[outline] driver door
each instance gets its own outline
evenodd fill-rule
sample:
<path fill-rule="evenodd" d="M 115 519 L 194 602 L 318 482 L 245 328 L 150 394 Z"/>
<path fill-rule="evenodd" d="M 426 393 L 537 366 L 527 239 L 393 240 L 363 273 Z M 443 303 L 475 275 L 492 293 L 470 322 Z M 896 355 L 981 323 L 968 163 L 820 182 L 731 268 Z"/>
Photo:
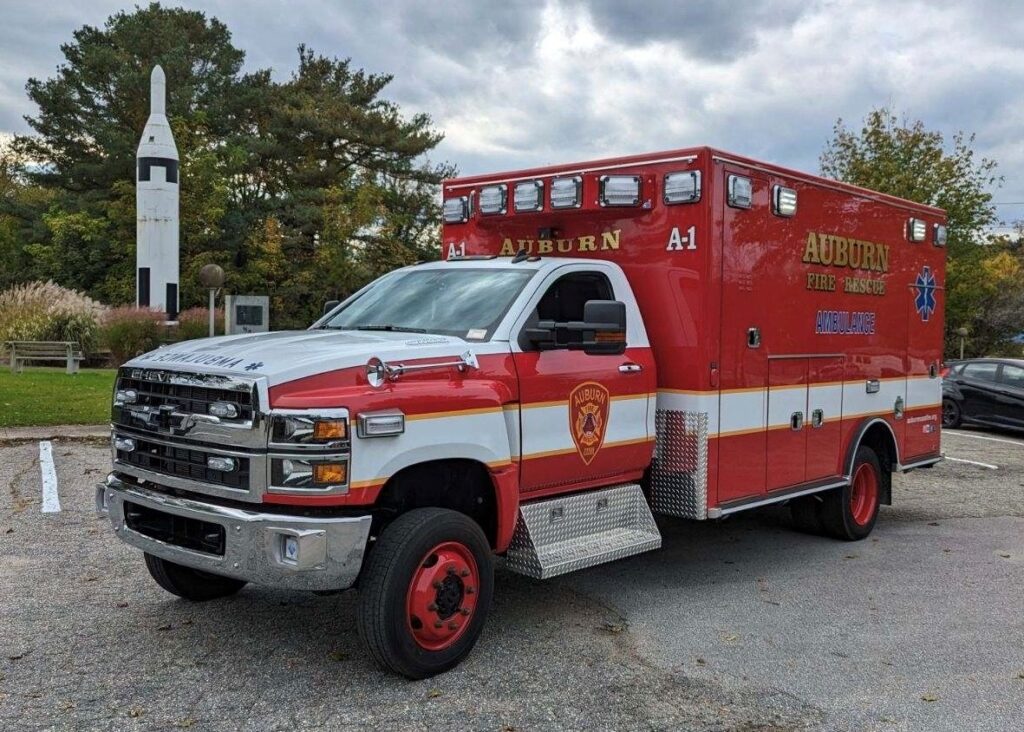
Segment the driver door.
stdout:
<path fill-rule="evenodd" d="M 512 352 L 520 384 L 521 453 L 520 484 L 522 492 L 559 493 L 595 485 L 638 479 L 651 460 L 653 441 L 653 394 L 655 390 L 655 366 L 648 343 L 629 343 L 627 322 L 627 351 L 620 355 L 593 355 L 566 348 L 539 350 L 527 340 L 525 331 L 541 320 L 582 321 L 587 300 L 633 299 L 618 297 L 606 273 L 583 266 L 553 273 L 541 288 Z M 636 318 L 635 308 L 626 316 Z"/>

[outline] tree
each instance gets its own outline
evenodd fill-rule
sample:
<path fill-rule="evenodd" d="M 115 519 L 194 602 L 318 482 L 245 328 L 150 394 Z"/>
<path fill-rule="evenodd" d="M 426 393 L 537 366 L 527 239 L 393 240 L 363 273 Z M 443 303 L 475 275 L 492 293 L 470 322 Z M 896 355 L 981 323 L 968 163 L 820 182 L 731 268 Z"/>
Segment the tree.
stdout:
<path fill-rule="evenodd" d="M 14 278 L 55 279 L 115 304 L 133 299 L 135 235 L 135 149 L 148 113 L 150 70 L 159 62 L 168 76 L 168 115 L 181 157 L 181 305 L 201 304 L 203 294 L 192 276 L 205 263 L 216 262 L 225 268 L 229 292 L 271 292 L 276 326 L 307 324 L 325 299 L 349 294 L 379 272 L 439 253 L 437 188 L 441 178 L 454 173 L 452 167 L 424 162 L 441 138 L 426 115 L 403 116 L 397 105 L 381 96 L 392 77 L 365 73 L 346 60 L 323 57 L 300 45 L 297 70 L 284 82 L 274 82 L 268 69 L 242 74 L 244 52 L 232 45 L 230 31 L 219 21 L 200 12 L 153 4 L 111 16 L 102 28 L 82 27 L 62 49 L 66 60 L 52 79 L 29 79 L 26 89 L 40 111 L 27 119 L 34 134 L 15 137 L 16 171 L 23 186 L 48 194 L 0 203 L 0 252 L 9 246 L 19 265 Z"/>
<path fill-rule="evenodd" d="M 948 218 L 948 261 L 946 287 L 946 354 L 958 354 L 959 338 L 955 331 L 966 326 L 971 333 L 970 345 L 979 354 L 1004 350 L 1009 339 L 1024 328 L 1024 311 L 1014 312 L 1014 302 L 1022 301 L 1024 283 L 1005 276 L 1012 272 L 1011 261 L 1021 262 L 1003 243 L 991 241 L 985 230 L 997 220 L 991 190 L 1001 183 L 994 160 L 976 157 L 973 150 L 974 137 L 957 131 L 948 147 L 942 133 L 926 129 L 922 121 L 899 120 L 887 107 L 871 110 L 858 133 L 847 129 L 842 119 L 837 120 L 832 136 L 820 158 L 821 171 L 825 176 L 946 210 Z M 998 283 L 999 296 L 994 298 L 991 286 Z M 987 283 L 981 277 L 993 277 Z"/>

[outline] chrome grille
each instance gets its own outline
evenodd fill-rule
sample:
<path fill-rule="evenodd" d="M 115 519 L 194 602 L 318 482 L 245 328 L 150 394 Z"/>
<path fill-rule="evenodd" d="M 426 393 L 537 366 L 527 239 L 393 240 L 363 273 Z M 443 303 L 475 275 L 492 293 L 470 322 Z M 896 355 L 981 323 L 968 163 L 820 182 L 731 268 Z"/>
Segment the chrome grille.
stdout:
<path fill-rule="evenodd" d="M 155 412 L 163 409 L 185 414 L 208 415 L 211 403 L 228 402 L 238 405 L 239 417 L 229 421 L 239 423 L 252 422 L 256 411 L 256 397 L 251 382 L 242 381 L 232 377 L 210 374 L 191 374 L 152 369 L 122 368 L 119 372 L 116 389 L 121 390 L 133 390 L 137 396 L 133 407 Z M 115 405 L 114 422 L 129 425 L 133 423 L 130 415 L 122 413 L 126 410 Z"/>
<path fill-rule="evenodd" d="M 234 458 L 237 467 L 231 472 L 210 469 L 207 465 L 207 459 L 213 454 L 199 449 L 147 440 L 141 437 L 134 437 L 135 449 L 131 451 L 116 450 L 116 458 L 118 462 L 167 475 L 193 480 L 248 492 L 250 485 L 250 459 L 242 457 Z"/>

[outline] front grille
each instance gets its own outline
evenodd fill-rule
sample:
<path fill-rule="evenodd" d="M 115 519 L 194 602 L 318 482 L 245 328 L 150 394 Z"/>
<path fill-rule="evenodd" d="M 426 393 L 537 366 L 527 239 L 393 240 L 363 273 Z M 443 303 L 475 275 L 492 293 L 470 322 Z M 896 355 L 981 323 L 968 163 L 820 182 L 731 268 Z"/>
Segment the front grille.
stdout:
<path fill-rule="evenodd" d="M 214 454 L 200 450 L 155 442 L 139 437 L 134 439 L 136 448 L 132 451 L 117 450 L 117 460 L 122 463 L 163 474 L 245 491 L 249 490 L 250 467 L 248 457 L 235 457 L 236 469 L 230 472 L 214 470 L 207 467 L 207 458 Z"/>
<path fill-rule="evenodd" d="M 119 373 L 117 390 L 134 390 L 138 394 L 134 406 L 156 409 L 168 405 L 173 407 L 175 412 L 208 415 L 210 405 L 216 402 L 229 402 L 238 405 L 239 415 L 234 421 L 249 421 L 253 419 L 255 403 L 252 387 L 240 386 L 230 378 L 216 375 L 191 374 L 143 369 L 122 368 Z"/>
<path fill-rule="evenodd" d="M 219 556 L 223 556 L 225 552 L 225 532 L 223 526 L 217 524 L 171 514 L 126 501 L 123 505 L 125 523 L 129 529 L 150 538 L 169 544 L 191 550 Z"/>

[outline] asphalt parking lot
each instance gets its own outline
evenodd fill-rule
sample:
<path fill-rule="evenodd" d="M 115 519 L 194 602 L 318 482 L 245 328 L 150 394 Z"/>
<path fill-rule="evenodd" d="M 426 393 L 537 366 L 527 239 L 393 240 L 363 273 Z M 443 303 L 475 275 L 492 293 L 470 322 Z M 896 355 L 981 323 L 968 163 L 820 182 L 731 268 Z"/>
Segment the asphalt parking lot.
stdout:
<path fill-rule="evenodd" d="M 353 623 L 354 596 L 305 596 L 250 586 L 231 599 L 195 606 L 167 595 L 151 581 L 138 554 L 115 539 L 108 524 L 93 517 L 93 486 L 108 470 L 109 453 L 104 445 L 55 441 L 52 448 L 61 511 L 44 501 L 38 442 L 0 445 L 0 718 L 9 729 L 270 729 L 291 728 L 416 729 L 1011 730 L 1024 725 L 1024 440 L 1005 434 L 961 430 L 944 435 L 945 463 L 896 479 L 895 505 L 884 510 L 872 538 L 854 545 L 795 533 L 782 509 L 770 509 L 710 525 L 663 519 L 664 549 L 544 583 L 500 572 L 492 617 L 474 654 L 461 668 L 433 680 L 410 682 L 378 672 L 361 652 Z"/>

